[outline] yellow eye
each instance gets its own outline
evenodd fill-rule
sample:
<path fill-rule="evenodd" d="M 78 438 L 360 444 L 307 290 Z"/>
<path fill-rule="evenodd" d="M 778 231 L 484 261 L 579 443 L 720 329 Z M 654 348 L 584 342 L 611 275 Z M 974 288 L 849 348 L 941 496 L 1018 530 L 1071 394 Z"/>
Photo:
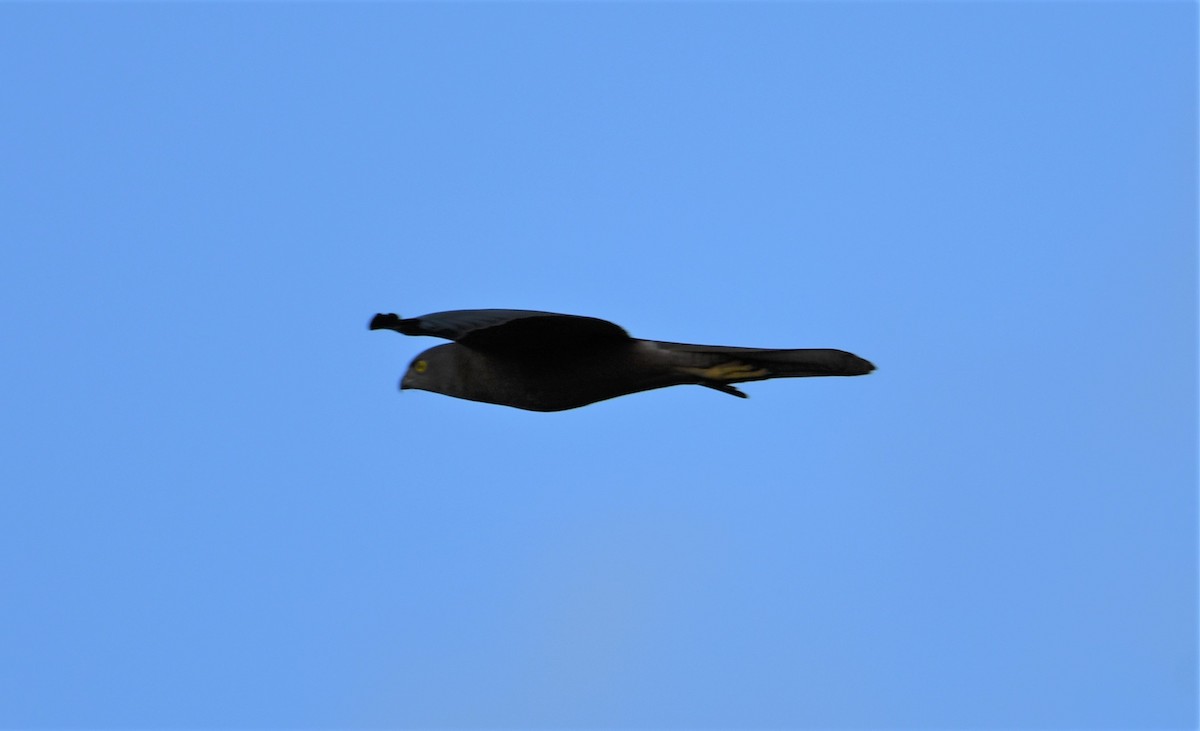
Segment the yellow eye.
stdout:
<path fill-rule="evenodd" d="M 413 367 L 416 373 L 424 373 L 427 369 L 428 365 L 427 361 L 423 360 L 419 360 L 415 362 Z"/>

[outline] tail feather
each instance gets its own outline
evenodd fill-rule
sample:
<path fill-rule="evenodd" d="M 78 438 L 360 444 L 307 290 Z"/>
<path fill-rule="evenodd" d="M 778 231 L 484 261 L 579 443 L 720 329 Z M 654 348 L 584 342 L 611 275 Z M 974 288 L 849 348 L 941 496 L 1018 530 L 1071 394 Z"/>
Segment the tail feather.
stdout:
<path fill-rule="evenodd" d="M 872 363 L 851 353 L 835 349 L 791 349 L 787 350 L 688 345 L 659 342 L 660 347 L 678 354 L 681 360 L 677 367 L 699 378 L 702 384 L 714 383 L 727 384 L 769 379 L 774 378 L 866 375 L 876 369 Z"/>
<path fill-rule="evenodd" d="M 742 355 L 737 358 L 755 366 L 767 369 L 773 377 L 838 376 L 854 376 L 870 374 L 876 367 L 870 362 L 851 353 L 835 349 L 797 349 L 795 350 L 768 350 Z"/>

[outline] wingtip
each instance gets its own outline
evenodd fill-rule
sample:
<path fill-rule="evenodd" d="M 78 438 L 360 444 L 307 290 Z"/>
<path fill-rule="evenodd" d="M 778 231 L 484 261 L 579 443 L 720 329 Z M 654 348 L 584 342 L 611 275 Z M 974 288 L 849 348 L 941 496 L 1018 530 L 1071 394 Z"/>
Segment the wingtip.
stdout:
<path fill-rule="evenodd" d="M 401 319 L 398 315 L 389 313 L 388 314 L 378 313 L 371 320 L 369 324 L 369 330 L 388 329 L 398 329 Z"/>

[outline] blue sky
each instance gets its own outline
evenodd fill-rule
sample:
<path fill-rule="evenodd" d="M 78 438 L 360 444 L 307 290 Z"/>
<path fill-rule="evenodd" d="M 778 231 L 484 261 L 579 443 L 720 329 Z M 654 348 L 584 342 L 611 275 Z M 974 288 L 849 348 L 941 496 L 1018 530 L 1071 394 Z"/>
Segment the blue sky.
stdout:
<path fill-rule="evenodd" d="M 1197 6 L 1164 3 L 6 4 L 0 7 L 0 76 L 8 103 L 0 121 L 0 297 L 6 316 L 0 474 L 0 726 L 12 728 L 1186 728 L 1197 724 Z M 850 349 L 879 365 L 870 377 L 749 383 L 746 402 L 698 387 L 662 390 L 544 415 L 395 389 L 408 359 L 435 342 L 366 331 L 371 314 L 490 307 L 540 309 L 610 318 L 638 337 L 711 344 Z"/>

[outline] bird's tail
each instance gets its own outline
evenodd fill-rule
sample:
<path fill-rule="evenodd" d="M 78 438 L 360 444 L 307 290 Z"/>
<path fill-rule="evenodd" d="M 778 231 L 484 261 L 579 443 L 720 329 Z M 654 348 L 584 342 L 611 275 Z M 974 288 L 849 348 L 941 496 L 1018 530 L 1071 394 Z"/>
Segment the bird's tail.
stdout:
<path fill-rule="evenodd" d="M 835 376 L 855 376 L 868 374 L 876 368 L 872 363 L 849 352 L 833 349 L 792 349 L 784 350 L 690 345 L 667 343 L 660 343 L 660 347 L 677 353 L 679 357 L 677 368 L 695 379 L 697 383 L 734 395 L 745 396 L 730 384 L 777 378 Z"/>
<path fill-rule="evenodd" d="M 838 376 L 855 376 L 867 374 L 875 370 L 875 366 L 870 362 L 851 353 L 835 349 L 792 349 L 790 350 L 753 350 L 735 355 L 735 360 L 741 360 L 754 367 L 767 370 L 769 378 L 782 377 Z"/>

